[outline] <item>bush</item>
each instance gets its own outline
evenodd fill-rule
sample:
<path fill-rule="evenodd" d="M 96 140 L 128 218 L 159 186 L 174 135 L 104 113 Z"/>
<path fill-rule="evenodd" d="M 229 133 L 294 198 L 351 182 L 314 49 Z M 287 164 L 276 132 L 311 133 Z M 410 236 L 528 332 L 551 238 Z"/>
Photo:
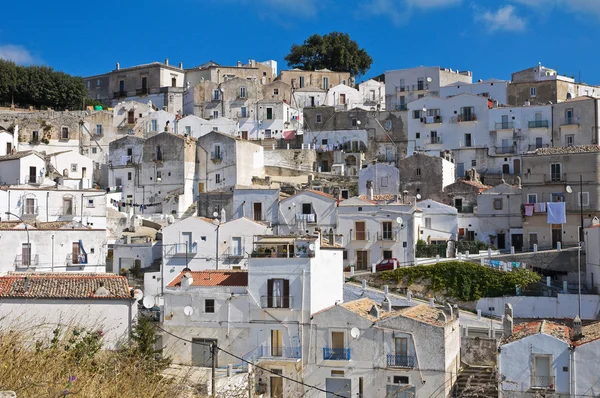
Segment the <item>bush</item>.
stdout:
<path fill-rule="evenodd" d="M 514 294 L 516 286 L 523 288 L 539 281 L 541 277 L 537 274 L 527 269 L 519 269 L 508 272 L 492 269 L 475 263 L 451 261 L 430 265 L 399 268 L 393 271 L 385 271 L 380 274 L 380 278 L 384 280 L 395 280 L 408 286 L 416 282 L 426 285 L 428 289 L 436 293 L 441 293 L 447 297 L 465 301 L 474 301 L 484 297 L 497 297 Z"/>
<path fill-rule="evenodd" d="M 487 244 L 478 240 L 472 241 L 459 240 L 455 242 L 455 246 L 456 252 L 464 253 L 468 250 L 470 254 L 477 254 L 481 250 L 487 250 L 490 246 Z"/>

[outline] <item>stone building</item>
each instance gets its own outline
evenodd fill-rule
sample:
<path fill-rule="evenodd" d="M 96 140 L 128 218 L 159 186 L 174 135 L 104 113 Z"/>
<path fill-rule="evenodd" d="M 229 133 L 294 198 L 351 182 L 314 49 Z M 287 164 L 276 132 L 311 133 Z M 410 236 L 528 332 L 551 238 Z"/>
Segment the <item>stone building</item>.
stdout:
<path fill-rule="evenodd" d="M 316 88 L 326 91 L 332 87 L 342 84 L 349 86 L 353 86 L 353 79 L 351 77 L 349 72 L 337 72 L 326 69 L 314 70 L 315 71 L 296 69 L 290 70 L 282 70 L 279 75 L 278 79 L 290 85 L 293 89 Z"/>
<path fill-rule="evenodd" d="M 408 196 L 415 196 L 420 195 L 422 199 L 432 199 L 439 202 L 445 202 L 444 188 L 455 182 L 455 166 L 451 161 L 447 160 L 449 154 L 444 154 L 446 158 L 438 156 L 432 156 L 422 153 L 415 153 L 406 158 L 400 160 L 399 164 L 400 174 L 400 191 L 404 193 L 408 192 Z"/>
<path fill-rule="evenodd" d="M 186 69 L 185 76 L 186 87 L 194 87 L 202 81 L 210 81 L 219 84 L 233 78 L 239 78 L 245 80 L 256 80 L 263 84 L 269 84 L 277 77 L 277 62 L 272 60 L 261 62 L 249 59 L 247 64 L 244 64 L 239 60 L 235 66 L 221 65 L 215 62 L 211 61 L 193 68 Z"/>
<path fill-rule="evenodd" d="M 589 96 L 581 96 L 552 105 L 552 146 L 556 147 L 561 146 L 571 146 L 595 144 L 600 143 L 600 99 Z"/>

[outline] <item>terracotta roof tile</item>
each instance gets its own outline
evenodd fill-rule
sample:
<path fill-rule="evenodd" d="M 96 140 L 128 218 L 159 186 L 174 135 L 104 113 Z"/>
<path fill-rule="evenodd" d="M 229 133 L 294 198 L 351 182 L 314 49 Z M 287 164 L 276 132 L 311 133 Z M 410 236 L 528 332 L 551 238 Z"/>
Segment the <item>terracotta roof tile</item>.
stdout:
<path fill-rule="evenodd" d="M 430 306 L 426 304 L 423 304 L 415 306 L 406 308 L 401 313 L 402 316 L 426 323 L 436 326 L 444 326 L 445 323 L 438 319 L 439 315 L 442 311 L 436 308 Z"/>
<path fill-rule="evenodd" d="M 79 298 L 107 299 L 132 299 L 128 282 L 126 277 L 110 274 L 70 273 L 18 273 L 14 272 L 0 278 L 0 298 L 24 298 L 75 299 Z M 101 286 L 109 292 L 106 296 L 100 296 L 95 294 Z"/>
<path fill-rule="evenodd" d="M 385 311 L 381 308 L 380 304 L 369 298 L 364 298 L 362 299 L 356 300 L 341 304 L 342 307 L 356 314 L 373 322 L 377 322 L 377 318 L 369 313 L 369 312 L 375 304 L 380 309 L 380 316 L 379 320 L 387 319 L 400 316 L 436 326 L 445 326 L 444 322 L 439 320 L 438 318 L 441 311 L 428 305 L 424 304 L 398 309 L 394 309 L 390 312 Z"/>
<path fill-rule="evenodd" d="M 560 340 L 570 343 L 571 330 L 568 326 L 550 321 L 543 320 L 539 321 L 531 321 L 515 324 L 513 328 L 513 334 L 507 338 L 503 338 L 503 344 L 508 343 L 541 333 L 552 336 Z"/>
<path fill-rule="evenodd" d="M 245 271 L 233 271 L 229 270 L 225 271 L 195 271 L 185 272 L 187 274 L 191 274 L 193 279 L 192 286 L 202 287 L 217 286 L 235 286 L 239 287 L 248 286 L 248 273 Z M 168 284 L 168 287 L 180 287 L 184 273 L 182 271 L 175 279 Z"/>
<path fill-rule="evenodd" d="M 562 147 L 556 147 L 540 148 L 536 149 L 533 153 L 535 155 L 553 155 L 568 154 L 587 153 L 600 152 L 600 145 L 585 145 Z"/>
<path fill-rule="evenodd" d="M 457 182 L 460 182 L 479 188 L 480 193 L 481 192 L 483 191 L 491 188 L 491 186 L 488 186 L 480 182 L 467 180 L 460 180 Z"/>
<path fill-rule="evenodd" d="M 31 150 L 27 151 L 25 151 L 17 152 L 12 154 L 1 156 L 0 157 L 0 161 L 13 160 L 18 159 L 34 154 L 43 159 L 43 158 L 40 154 L 35 151 Z"/>

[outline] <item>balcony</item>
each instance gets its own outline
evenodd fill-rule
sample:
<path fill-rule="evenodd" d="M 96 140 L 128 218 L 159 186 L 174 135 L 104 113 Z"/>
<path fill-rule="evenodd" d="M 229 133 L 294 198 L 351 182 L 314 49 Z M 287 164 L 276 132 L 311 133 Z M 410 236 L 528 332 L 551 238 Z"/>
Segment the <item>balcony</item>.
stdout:
<path fill-rule="evenodd" d="M 535 144 L 537 145 L 529 145 L 528 150 L 531 151 L 535 151 L 537 149 L 544 148 L 548 148 L 549 146 L 549 144 L 545 144 L 539 145 Z"/>
<path fill-rule="evenodd" d="M 287 346 L 278 347 L 266 345 L 261 345 L 258 350 L 258 357 L 264 359 L 274 359 L 281 360 L 290 359 L 295 360 L 301 358 L 302 350 L 300 346 L 294 347 L 285 347 Z"/>
<path fill-rule="evenodd" d="M 528 126 L 530 129 L 535 128 L 548 128 L 549 126 L 549 121 L 547 120 L 533 120 L 535 121 L 530 121 L 528 122 Z"/>
<path fill-rule="evenodd" d="M 38 255 L 35 255 L 31 257 L 30 261 L 29 262 L 27 256 L 23 257 L 22 255 L 18 255 L 15 257 L 14 264 L 16 270 L 29 269 L 37 267 L 39 263 L 39 259 Z"/>
<path fill-rule="evenodd" d="M 495 150 L 496 154 L 511 154 L 515 153 L 515 146 L 513 145 L 511 146 L 505 146 L 495 147 Z"/>
<path fill-rule="evenodd" d="M 562 183 L 566 182 L 566 173 L 552 173 L 550 174 L 544 174 L 544 182 L 547 183 Z"/>
<path fill-rule="evenodd" d="M 534 389 L 543 389 L 554 390 L 555 388 L 555 380 L 554 376 L 532 376 L 531 379 L 531 388 Z"/>
<path fill-rule="evenodd" d="M 397 230 L 394 234 L 394 231 L 379 231 L 381 232 L 377 232 L 377 240 L 380 241 L 395 241 L 398 235 L 398 234 Z"/>
<path fill-rule="evenodd" d="M 396 368 L 414 368 L 414 356 L 403 355 L 387 354 L 387 367 Z"/>
<path fill-rule="evenodd" d="M 442 116 L 438 115 L 434 115 L 436 116 L 426 116 L 421 118 L 421 122 L 425 124 L 437 124 L 442 123 Z"/>
<path fill-rule="evenodd" d="M 472 214 L 474 211 L 474 206 L 459 206 L 461 207 L 456 207 L 458 212 L 458 213 L 465 214 Z"/>
<path fill-rule="evenodd" d="M 579 118 L 575 117 L 565 117 L 560 124 L 561 126 L 570 125 L 579 125 Z"/>
<path fill-rule="evenodd" d="M 407 87 L 405 86 L 395 86 L 395 92 L 405 92 L 407 91 Z"/>
<path fill-rule="evenodd" d="M 297 214 L 296 217 L 296 221 L 299 222 L 305 222 L 310 224 L 317 223 L 317 214 L 313 213 L 308 213 L 310 214 Z"/>
<path fill-rule="evenodd" d="M 41 185 L 43 182 L 44 177 L 42 176 L 27 175 L 25 178 L 24 184 L 37 185 Z"/>
<path fill-rule="evenodd" d="M 185 243 L 178 243 L 171 246 L 169 252 L 167 255 L 168 257 L 169 253 L 171 257 L 194 257 L 197 253 L 197 245 L 191 244 L 186 245 Z"/>
<path fill-rule="evenodd" d="M 424 83 L 422 84 L 416 84 L 411 86 L 413 92 L 414 91 L 423 91 L 428 90 L 428 84 L 424 84 Z"/>
<path fill-rule="evenodd" d="M 442 144 L 442 137 L 438 136 L 433 136 L 435 137 L 430 137 L 430 144 L 435 145 Z"/>
<path fill-rule="evenodd" d="M 222 155 L 223 157 L 222 153 L 217 151 L 218 152 L 211 152 L 211 160 L 216 161 L 221 161 L 223 159 Z"/>
<path fill-rule="evenodd" d="M 477 121 L 477 118 L 475 114 L 462 114 L 457 116 L 457 122 L 468 122 Z"/>
<path fill-rule="evenodd" d="M 287 309 L 292 308 L 293 304 L 293 296 L 261 296 L 261 308 L 282 308 Z"/>
<path fill-rule="evenodd" d="M 351 359 L 351 348 L 337 348 L 323 347 L 323 360 L 336 360 L 347 361 Z"/>
<path fill-rule="evenodd" d="M 514 122 L 496 122 L 495 125 L 495 129 L 498 130 L 510 130 L 514 129 Z"/>
<path fill-rule="evenodd" d="M 136 89 L 136 94 L 137 96 L 148 95 L 149 93 L 149 89 L 147 88 L 143 88 L 139 89 Z"/>
<path fill-rule="evenodd" d="M 408 110 L 407 105 L 408 104 L 398 104 L 395 106 L 395 110 L 403 111 L 407 111 Z"/>
<path fill-rule="evenodd" d="M 119 92 L 114 92 L 113 98 L 115 99 L 122 98 L 127 96 L 127 92 L 125 91 L 117 91 Z"/>
<path fill-rule="evenodd" d="M 80 254 L 74 257 L 72 253 L 71 253 L 67 255 L 65 263 L 66 266 L 74 266 L 83 265 L 87 264 L 87 255 L 85 254 Z"/>

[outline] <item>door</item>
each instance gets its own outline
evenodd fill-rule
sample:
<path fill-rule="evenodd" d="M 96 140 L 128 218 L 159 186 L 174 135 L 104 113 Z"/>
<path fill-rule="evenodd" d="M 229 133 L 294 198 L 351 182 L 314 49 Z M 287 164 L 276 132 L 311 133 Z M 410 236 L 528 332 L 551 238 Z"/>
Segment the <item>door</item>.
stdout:
<path fill-rule="evenodd" d="M 37 171 L 36 167 L 34 166 L 30 166 L 29 169 L 29 183 L 36 183 Z"/>
<path fill-rule="evenodd" d="M 360 270 L 364 270 L 368 268 L 368 252 L 364 250 L 357 250 L 356 253 L 356 269 Z"/>
<path fill-rule="evenodd" d="M 257 203 L 253 203 L 253 220 L 256 221 L 262 221 L 262 203 L 258 202 Z"/>
<path fill-rule="evenodd" d="M 31 248 L 30 243 L 23 243 L 22 246 L 22 266 L 29 266 L 30 264 L 30 255 L 31 251 L 30 246 Z"/>
<path fill-rule="evenodd" d="M 361 222 L 355 222 L 355 240 L 366 240 L 366 226 L 364 221 L 359 221 Z"/>
<path fill-rule="evenodd" d="M 514 159 L 513 162 L 513 168 L 514 174 L 518 175 L 521 174 L 520 165 L 520 159 Z"/>
<path fill-rule="evenodd" d="M 529 236 L 529 246 L 530 250 L 533 250 L 534 246 L 538 244 L 538 238 L 537 233 L 530 233 Z"/>
<path fill-rule="evenodd" d="M 217 344 L 217 340 L 197 338 L 192 338 L 192 366 L 208 367 L 212 367 L 212 361 L 211 344 Z M 217 358 L 217 367 L 218 365 L 218 356 Z"/>
<path fill-rule="evenodd" d="M 346 359 L 345 350 L 345 343 L 344 332 L 331 332 L 331 347 L 332 351 L 331 353 L 332 359 Z"/>
<path fill-rule="evenodd" d="M 240 237 L 232 237 L 232 255 L 235 256 L 242 256 L 242 238 Z"/>
<path fill-rule="evenodd" d="M 562 225 L 560 224 L 552 224 L 552 248 L 556 248 L 558 242 L 562 242 Z"/>
<path fill-rule="evenodd" d="M 465 134 L 465 146 L 467 147 L 471 147 L 472 145 L 472 135 L 470 133 L 466 133 L 468 134 Z"/>
<path fill-rule="evenodd" d="M 408 355 L 408 339 L 403 337 L 404 338 L 395 338 L 395 366 L 409 366 L 408 360 L 409 362 Z"/>
<path fill-rule="evenodd" d="M 349 398 L 351 397 L 351 379 L 337 378 L 326 378 L 326 389 L 329 393 L 326 393 L 326 398 L 342 397 Z"/>
<path fill-rule="evenodd" d="M 244 140 L 248 140 L 248 131 L 243 131 L 241 133 L 243 141 Z"/>
<path fill-rule="evenodd" d="M 505 174 L 510 174 L 510 166 L 507 164 L 503 164 L 502 167 L 502 173 Z"/>
<path fill-rule="evenodd" d="M 79 264 L 79 260 L 80 248 L 79 242 L 73 242 L 72 245 L 72 264 Z"/>
<path fill-rule="evenodd" d="M 278 376 L 271 376 L 270 379 L 270 397 L 273 398 L 282 398 L 283 396 L 283 378 Z"/>
<path fill-rule="evenodd" d="M 327 160 L 323 160 L 322 162 L 321 171 L 324 172 L 329 172 L 329 167 L 328 162 Z"/>
<path fill-rule="evenodd" d="M 522 251 L 523 247 L 523 234 L 512 234 L 511 237 L 512 245 L 515 249 L 515 251 Z"/>
<path fill-rule="evenodd" d="M 280 330 L 271 330 L 271 339 L 270 350 L 271 348 L 270 356 L 275 357 L 281 357 L 282 355 L 283 344 L 282 343 L 282 331 Z"/>
<path fill-rule="evenodd" d="M 10 143 L 6 143 L 6 155 L 8 155 L 12 153 L 12 144 Z"/>
<path fill-rule="evenodd" d="M 345 105 L 346 103 L 346 94 L 340 94 L 339 97 L 339 104 L 341 105 Z"/>
<path fill-rule="evenodd" d="M 189 253 L 191 252 L 193 243 L 192 238 L 192 233 L 190 232 L 182 232 L 182 236 L 181 247 L 179 248 L 181 252 L 186 253 L 182 251 L 185 250 Z"/>
<path fill-rule="evenodd" d="M 119 83 L 119 89 L 120 93 L 123 93 L 125 90 L 124 80 L 120 80 Z"/>
<path fill-rule="evenodd" d="M 142 84 L 142 93 L 145 94 L 147 89 L 147 77 L 142 77 L 141 86 Z"/>
<path fill-rule="evenodd" d="M 546 356 L 534 356 L 534 375 L 533 379 L 532 387 L 548 387 L 552 384 L 550 374 L 550 357 Z"/>
<path fill-rule="evenodd" d="M 503 233 L 499 233 L 497 237 L 498 243 L 498 249 L 504 249 L 505 247 L 505 234 Z"/>
<path fill-rule="evenodd" d="M 82 178 L 84 178 L 84 180 L 87 176 L 87 171 L 86 167 L 82 167 Z"/>
<path fill-rule="evenodd" d="M 543 141 L 542 137 L 536 137 L 536 141 L 535 148 L 538 149 L 543 147 Z"/>
<path fill-rule="evenodd" d="M 509 116 L 507 115 L 502 115 L 501 118 L 501 128 L 504 129 L 508 129 L 509 127 Z"/>

